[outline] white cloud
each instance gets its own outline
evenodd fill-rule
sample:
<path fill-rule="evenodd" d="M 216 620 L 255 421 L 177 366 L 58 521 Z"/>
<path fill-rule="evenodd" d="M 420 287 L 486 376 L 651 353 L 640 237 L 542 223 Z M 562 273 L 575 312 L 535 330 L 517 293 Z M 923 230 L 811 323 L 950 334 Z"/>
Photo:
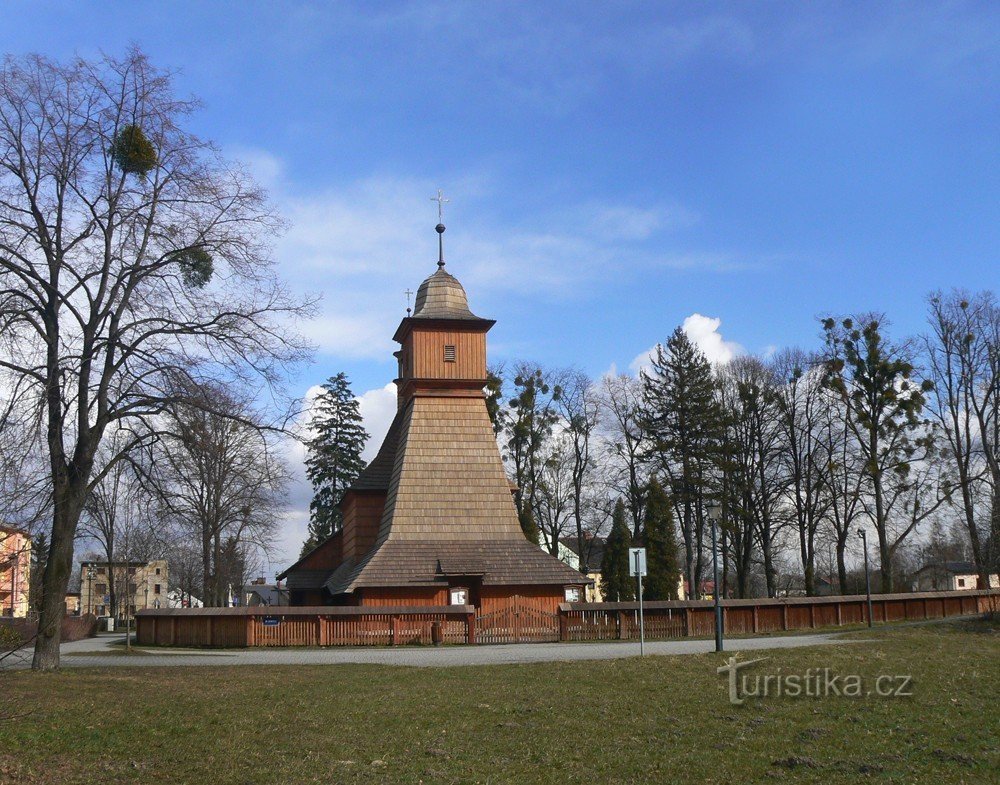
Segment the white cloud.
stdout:
<path fill-rule="evenodd" d="M 425 178 L 372 176 L 339 187 L 304 193 L 290 181 L 283 161 L 266 150 L 238 148 L 231 151 L 267 188 L 289 228 L 276 244 L 275 255 L 281 277 L 299 292 L 322 295 L 317 319 L 300 327 L 323 353 L 349 359 L 367 358 L 389 361 L 392 349 L 389 327 L 405 315 L 407 289 L 414 290 L 436 267 L 437 237 L 433 230 L 434 206 L 429 200 L 439 184 Z M 651 204 L 628 202 L 604 204 L 591 201 L 554 209 L 545 216 L 530 212 L 520 225 L 500 224 L 490 203 L 506 197 L 489 171 L 475 171 L 446 177 L 454 197 L 446 215 L 445 256 L 450 269 L 472 293 L 470 306 L 509 293 L 544 298 L 586 297 L 612 277 L 625 272 L 665 269 L 725 272 L 746 267 L 747 262 L 730 253 L 695 249 L 664 251 L 646 243 L 695 223 L 699 216 L 681 204 L 669 201 Z"/>
<path fill-rule="evenodd" d="M 359 397 L 359 407 L 363 420 L 364 426 L 370 437 L 363 454 L 364 459 L 370 462 L 375 456 L 397 411 L 397 391 L 394 383 L 389 383 L 383 387 L 367 391 Z"/>
<path fill-rule="evenodd" d="M 708 317 L 695 313 L 686 318 L 681 326 L 688 337 L 705 355 L 712 364 L 724 365 L 729 362 L 736 356 L 743 353 L 744 349 L 739 343 L 725 340 L 719 331 L 722 322 L 721 318 Z M 649 367 L 656 347 L 654 346 L 635 357 L 628 367 L 636 374 Z"/>
<path fill-rule="evenodd" d="M 687 317 L 682 324 L 682 328 L 689 338 L 706 356 L 712 364 L 725 364 L 732 360 L 736 355 L 743 353 L 743 347 L 738 343 L 725 340 L 719 332 L 722 321 L 721 318 L 707 317 L 697 313 Z"/>

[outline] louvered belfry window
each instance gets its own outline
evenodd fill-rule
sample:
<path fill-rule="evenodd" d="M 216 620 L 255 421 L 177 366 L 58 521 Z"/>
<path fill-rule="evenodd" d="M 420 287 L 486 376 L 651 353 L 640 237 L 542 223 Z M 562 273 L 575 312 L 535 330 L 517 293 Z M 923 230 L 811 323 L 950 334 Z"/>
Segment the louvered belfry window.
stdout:
<path fill-rule="evenodd" d="M 444 345 L 444 362 L 456 362 L 456 347 L 453 345 Z"/>

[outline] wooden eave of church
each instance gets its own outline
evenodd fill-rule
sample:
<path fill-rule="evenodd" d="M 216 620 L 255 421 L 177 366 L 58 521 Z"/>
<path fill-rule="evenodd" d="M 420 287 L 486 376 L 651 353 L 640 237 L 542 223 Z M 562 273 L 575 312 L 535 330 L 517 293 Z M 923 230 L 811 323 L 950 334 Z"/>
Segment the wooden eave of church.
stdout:
<path fill-rule="evenodd" d="M 312 589 L 321 587 L 336 564 L 340 562 L 339 547 L 343 537 L 342 528 L 302 556 L 292 565 L 276 576 L 276 580 L 287 580 L 288 589 Z M 323 564 L 324 551 L 332 551 L 328 564 Z"/>
<path fill-rule="evenodd" d="M 447 586 L 458 576 L 482 576 L 482 585 L 586 585 L 594 581 L 522 538 L 522 540 L 454 542 L 430 541 L 386 541 L 353 568 L 341 569 L 326 582 L 326 588 L 334 595 L 351 592 L 368 587 L 406 587 Z"/>
<path fill-rule="evenodd" d="M 442 330 L 457 329 L 468 332 L 483 333 L 487 332 L 496 324 L 496 320 L 489 319 L 473 316 L 457 316 L 445 318 L 432 318 L 416 316 L 410 316 L 402 319 L 393 336 L 393 340 L 399 343 L 403 343 L 410 332 L 416 327 Z"/>

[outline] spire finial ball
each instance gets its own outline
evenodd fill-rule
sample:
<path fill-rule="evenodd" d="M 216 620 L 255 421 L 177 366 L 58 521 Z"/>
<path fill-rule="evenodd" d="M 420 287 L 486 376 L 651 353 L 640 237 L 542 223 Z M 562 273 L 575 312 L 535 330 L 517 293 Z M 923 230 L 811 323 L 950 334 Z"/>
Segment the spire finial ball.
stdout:
<path fill-rule="evenodd" d="M 443 234 L 445 231 L 445 226 L 441 223 L 439 223 L 435 228 L 435 229 L 439 234 Z"/>

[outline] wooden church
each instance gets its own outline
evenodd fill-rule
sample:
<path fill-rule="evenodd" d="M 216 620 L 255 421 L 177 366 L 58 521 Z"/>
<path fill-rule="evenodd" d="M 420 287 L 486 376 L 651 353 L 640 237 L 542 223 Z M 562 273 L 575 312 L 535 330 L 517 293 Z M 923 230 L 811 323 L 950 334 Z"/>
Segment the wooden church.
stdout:
<path fill-rule="evenodd" d="M 487 410 L 484 389 L 487 380 L 486 335 L 495 322 L 472 314 L 462 284 L 445 270 L 442 236 L 445 227 L 438 223 L 439 249 L 438 270 L 419 285 L 412 314 L 403 318 L 393 337 L 398 343 L 398 410 L 377 455 L 340 501 L 343 528 L 277 577 L 286 580 L 292 605 L 475 606 L 483 614 L 506 607 L 516 598 L 539 610 L 554 611 L 559 602 L 578 599 L 589 579 L 524 538 Z"/>

